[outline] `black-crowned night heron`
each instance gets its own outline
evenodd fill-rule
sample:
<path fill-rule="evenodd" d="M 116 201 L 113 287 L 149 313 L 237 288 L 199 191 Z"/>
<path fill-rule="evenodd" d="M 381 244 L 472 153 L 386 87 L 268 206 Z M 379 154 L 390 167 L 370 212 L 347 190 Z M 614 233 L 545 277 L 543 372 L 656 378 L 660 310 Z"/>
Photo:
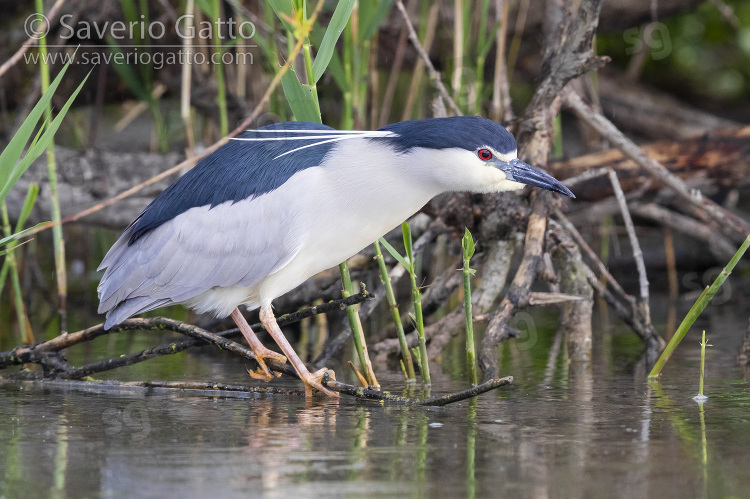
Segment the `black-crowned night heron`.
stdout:
<path fill-rule="evenodd" d="M 262 345 L 238 309 L 241 304 L 251 310 L 260 308 L 260 320 L 299 374 L 309 395 L 312 387 L 335 396 L 320 383 L 326 368 L 311 374 L 281 332 L 272 310 L 272 301 L 315 274 L 344 261 L 414 214 L 433 197 L 447 191 L 497 192 L 521 189 L 526 184 L 574 197 L 570 190 L 549 175 L 517 159 L 515 138 L 504 127 L 481 117 L 454 117 L 399 122 L 375 131 L 338 131 L 323 125 L 301 122 L 280 123 L 245 133 L 207 157 L 158 196 L 123 233 L 104 258 L 99 269 L 106 269 L 98 288 L 100 313 L 107 312 L 106 329 L 136 314 L 173 304 L 182 304 L 198 312 L 222 318 L 231 315 L 254 352 L 260 367 L 250 375 L 267 381 L 273 378 L 263 359 L 287 360 Z"/>

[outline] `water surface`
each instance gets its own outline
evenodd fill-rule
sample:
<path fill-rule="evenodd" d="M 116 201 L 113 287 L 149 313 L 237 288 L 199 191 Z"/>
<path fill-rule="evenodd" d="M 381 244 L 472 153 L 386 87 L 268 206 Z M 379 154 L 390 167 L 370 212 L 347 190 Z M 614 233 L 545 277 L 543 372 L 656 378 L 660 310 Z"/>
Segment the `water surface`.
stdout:
<path fill-rule="evenodd" d="M 628 331 L 598 330 L 593 363 L 588 366 L 570 365 L 562 354 L 548 365 L 547 357 L 553 333 L 540 329 L 524 341 L 504 345 L 499 352 L 503 373 L 515 375 L 515 385 L 440 409 L 392 406 L 349 399 L 307 401 L 278 395 L 244 396 L 219 393 L 70 386 L 66 384 L 10 383 L 0 385 L 0 497 L 317 497 L 435 496 L 444 497 L 750 497 L 750 373 L 735 365 L 734 355 L 744 333 L 743 315 L 728 304 L 706 319 L 713 348 L 709 349 L 706 385 L 709 400 L 702 408 L 691 399 L 697 392 L 699 353 L 697 331 L 687 338 L 666 369 L 661 383 L 648 385 L 637 339 Z M 186 379 L 247 383 L 242 364 L 228 358 L 218 360 L 200 352 L 174 356 L 182 367 L 178 374 L 166 373 L 170 360 L 150 361 L 151 367 L 112 373 L 109 377 L 123 379 Z M 447 349 L 441 368 L 433 366 L 433 395 L 465 388 L 460 338 Z M 399 373 L 379 373 L 385 387 L 396 394 L 404 388 Z M 275 381 L 283 386 L 297 387 L 296 383 Z"/>

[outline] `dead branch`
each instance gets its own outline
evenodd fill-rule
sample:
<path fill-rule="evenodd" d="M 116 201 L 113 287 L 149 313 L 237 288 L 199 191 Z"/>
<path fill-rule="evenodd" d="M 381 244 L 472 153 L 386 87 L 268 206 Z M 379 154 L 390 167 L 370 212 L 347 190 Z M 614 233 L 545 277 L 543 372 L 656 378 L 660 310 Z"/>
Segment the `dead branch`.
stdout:
<path fill-rule="evenodd" d="M 38 29 L 35 30 L 10 59 L 3 63 L 0 67 L 0 77 L 6 73 L 9 69 L 21 60 L 23 56 L 29 48 L 37 44 L 40 38 L 42 38 L 48 30 L 50 21 L 53 20 L 65 2 L 65 0 L 57 0 L 56 2 L 44 17 L 39 25 Z"/>
<path fill-rule="evenodd" d="M 714 131 L 687 139 L 655 142 L 641 146 L 642 152 L 677 176 L 689 186 L 707 192 L 747 185 L 750 174 L 750 127 L 746 127 Z M 641 189 L 648 182 L 654 184 L 648 189 L 652 192 L 661 187 L 659 183 L 654 181 L 652 176 L 645 173 L 640 165 L 615 148 L 581 156 L 565 161 L 554 163 L 553 171 L 556 177 L 564 179 L 567 186 L 584 184 L 576 191 L 578 199 L 590 201 L 597 201 L 613 195 L 611 185 L 603 180 L 595 180 L 602 168 L 610 167 L 616 171 L 623 190 L 628 193 Z"/>
<path fill-rule="evenodd" d="M 362 387 L 356 387 L 338 382 L 334 380 L 329 376 L 325 375 L 322 380 L 322 384 L 326 387 L 344 394 L 364 399 L 368 399 L 401 404 L 427 406 L 441 406 L 475 397 L 486 392 L 513 383 L 513 376 L 489 380 L 479 385 L 449 395 L 432 397 L 422 400 L 396 396 L 389 393 Z"/>
<path fill-rule="evenodd" d="M 456 117 L 463 114 L 460 109 L 451 97 L 442 82 L 441 75 L 435 68 L 426 52 L 420 42 L 417 34 L 406 10 L 403 4 L 402 0 L 396 0 L 396 5 L 403 17 L 409 32 L 409 38 L 420 57 L 424 62 L 430 76 L 431 81 L 440 94 L 444 101 L 447 102 Z"/>
<path fill-rule="evenodd" d="M 598 73 L 597 89 L 602 111 L 621 129 L 652 140 L 680 140 L 689 139 L 719 129 L 738 128 L 739 123 L 724 119 L 695 108 L 667 94 L 626 79 L 624 75 L 608 68 Z"/>
<path fill-rule="evenodd" d="M 681 179 L 671 173 L 661 164 L 651 158 L 621 132 L 608 120 L 586 103 L 573 90 L 567 90 L 564 97 L 566 106 L 573 110 L 578 117 L 594 128 L 602 135 L 612 142 L 624 154 L 637 163 L 654 177 L 679 195 L 681 199 L 694 208 L 702 215 L 701 219 L 705 222 L 713 225 L 716 230 L 730 235 L 735 242 L 740 242 L 745 239 L 750 231 L 750 224 L 702 195 L 699 191 L 691 191 Z"/>
<path fill-rule="evenodd" d="M 733 256 L 736 249 L 728 239 L 717 233 L 709 226 L 694 219 L 680 214 L 654 203 L 629 202 L 628 206 L 632 212 L 640 217 L 657 222 L 662 225 L 673 229 L 692 237 L 704 241 L 718 261 L 728 261 Z"/>
<path fill-rule="evenodd" d="M 90 390 L 132 389 L 141 388 L 145 389 L 188 390 L 203 395 L 214 397 L 219 394 L 223 396 L 235 396 L 260 393 L 271 395 L 279 394 L 287 396 L 305 397 L 305 392 L 301 390 L 281 388 L 272 386 L 257 386 L 233 385 L 220 383 L 183 381 L 134 381 L 128 382 L 106 381 L 81 381 L 39 380 L 31 378 L 33 381 L 40 382 L 45 386 Z M 373 400 L 395 404 L 415 406 L 443 406 L 475 397 L 479 395 L 506 385 L 512 384 L 514 380 L 512 376 L 491 380 L 476 386 L 451 394 L 420 399 L 396 396 L 389 393 L 338 382 L 327 375 L 321 381 L 327 388 L 359 399 Z M 13 383 L 25 377 L 14 379 L 0 377 L 0 384 Z"/>
<path fill-rule="evenodd" d="M 104 330 L 103 323 L 84 330 L 59 336 L 51 340 L 28 346 L 19 346 L 10 351 L 0 352 L 0 369 L 16 365 L 49 362 L 51 355 L 81 343 L 92 340 L 100 336 L 119 332 L 141 330 L 147 331 L 162 330 L 169 330 L 192 336 L 192 340 L 167 344 L 127 356 L 119 357 L 77 368 L 57 370 L 60 377 L 75 378 L 143 361 L 157 356 L 176 353 L 212 342 L 201 337 L 205 330 L 183 322 L 165 318 L 158 317 L 149 319 L 129 319 L 108 330 Z M 364 290 L 355 295 L 281 316 L 276 320 L 281 327 L 314 315 L 342 309 L 349 305 L 360 303 L 368 299 L 373 295 Z M 223 339 L 239 334 L 239 330 L 235 328 L 219 333 L 208 333 Z M 261 330 L 263 325 L 259 323 L 250 326 L 256 331 Z M 217 341 L 216 345 L 221 346 L 222 341 L 212 338 Z"/>
<path fill-rule="evenodd" d="M 99 326 L 75 333 L 60 336 L 54 340 L 29 347 L 22 352 L 19 348 L 0 354 L 0 367 L 22 363 L 33 362 L 41 364 L 45 367 L 45 378 L 70 378 L 73 371 L 65 359 L 60 356 L 60 352 L 49 348 L 63 348 L 107 333 L 134 329 L 138 323 L 147 323 L 153 329 L 165 329 L 181 333 L 192 338 L 199 344 L 211 344 L 247 360 L 255 360 L 253 352 L 248 348 L 225 337 L 233 330 L 219 334 L 211 333 L 198 327 L 167 318 L 135 319 L 124 327 L 120 327 L 105 331 Z M 387 393 L 367 388 L 358 387 L 338 382 L 326 375 L 322 382 L 328 388 L 355 397 L 397 403 L 414 405 L 439 406 L 473 397 L 490 390 L 512 383 L 512 377 L 491 380 L 478 386 L 446 396 L 418 400 L 394 396 Z M 156 382 L 125 383 L 124 386 L 134 386 L 243 392 L 251 392 L 280 393 L 276 388 L 266 389 L 212 383 Z M 270 359 L 266 361 L 268 367 L 273 371 L 299 377 L 291 364 L 278 362 Z M 281 392 L 289 395 L 303 392 L 285 390 Z M 308 316 L 316 309 L 320 310 L 323 306 L 313 307 Z M 336 306 L 346 306 L 342 299 Z M 300 320 L 298 314 L 291 319 Z"/>
<path fill-rule="evenodd" d="M 627 205 L 624 194 L 614 171 L 609 171 L 609 177 L 614 190 L 616 199 L 620 207 L 622 216 L 630 242 L 639 277 L 640 293 L 640 300 L 648 312 L 649 292 L 649 284 L 643 259 L 643 255 Z M 644 318 L 650 322 L 650 312 Z"/>

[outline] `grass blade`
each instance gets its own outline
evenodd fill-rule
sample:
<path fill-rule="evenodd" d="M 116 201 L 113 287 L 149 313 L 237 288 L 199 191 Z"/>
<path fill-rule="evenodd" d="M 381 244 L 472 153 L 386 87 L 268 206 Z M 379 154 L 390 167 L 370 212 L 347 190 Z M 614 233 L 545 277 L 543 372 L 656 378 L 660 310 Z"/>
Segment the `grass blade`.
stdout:
<path fill-rule="evenodd" d="M 321 123 L 321 116 L 317 101 L 310 86 L 300 82 L 294 70 L 290 69 L 282 76 L 281 81 L 284 93 L 296 120 L 301 121 L 305 121 L 317 123 Z"/>
<path fill-rule="evenodd" d="M 30 215 L 39 193 L 39 187 L 37 183 L 31 183 L 28 188 L 17 222 L 15 229 L 15 232 L 20 232 L 26 221 Z"/>
<path fill-rule="evenodd" d="M 383 237 L 378 240 L 392 256 L 408 271 L 411 267 L 410 263 L 406 261 L 402 255 Z"/>
<path fill-rule="evenodd" d="M 26 145 L 34 133 L 36 125 L 60 83 L 70 63 L 67 63 L 31 111 L 7 146 L 0 155 L 0 182 L 3 186 L 0 190 L 0 200 L 4 199 L 7 194 L 30 164 L 43 152 L 46 147 L 39 150 L 36 156 L 31 157 L 25 169 L 18 164 Z M 29 158 L 29 151 L 24 159 Z"/>
<path fill-rule="evenodd" d="M 317 83 L 327 68 L 335 49 L 336 44 L 342 33 L 351 15 L 355 2 L 354 0 L 343 0 L 338 2 L 330 22 L 321 42 L 313 65 L 313 82 Z"/>
<path fill-rule="evenodd" d="M 664 366 L 678 345 L 682 340 L 690 328 L 708 304 L 744 254 L 750 245 L 750 237 L 749 235 L 727 265 L 716 278 L 709 288 L 708 286 L 696 301 L 680 325 L 665 349 L 649 374 L 649 378 L 654 378 L 659 376 Z"/>

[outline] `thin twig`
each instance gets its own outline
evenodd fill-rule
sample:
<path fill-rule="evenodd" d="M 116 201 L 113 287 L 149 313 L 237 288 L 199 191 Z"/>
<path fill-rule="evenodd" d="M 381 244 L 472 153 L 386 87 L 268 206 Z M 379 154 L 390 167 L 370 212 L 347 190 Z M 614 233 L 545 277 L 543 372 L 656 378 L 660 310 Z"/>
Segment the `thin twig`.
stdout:
<path fill-rule="evenodd" d="M 418 58 L 414 68 L 409 87 L 404 103 L 402 115 L 401 119 L 404 121 L 412 119 L 413 110 L 417 95 L 422 87 L 422 80 L 425 64 L 424 59 Z M 427 54 L 431 49 L 435 36 L 439 15 L 440 3 L 433 3 L 429 8 L 423 43 L 424 50 Z"/>
<path fill-rule="evenodd" d="M 649 298 L 649 285 L 642 253 L 639 242 L 636 235 L 631 215 L 628 209 L 624 194 L 616 174 L 613 170 L 609 172 L 609 178 L 613 188 L 615 196 L 620 208 L 623 219 L 633 252 L 633 257 L 635 261 L 639 276 L 640 298 L 642 302 L 648 304 Z"/>
<path fill-rule="evenodd" d="M 738 31 L 742 29 L 742 24 L 740 20 L 736 14 L 731 6 L 727 4 L 722 0 L 709 0 L 716 8 L 722 16 L 734 29 Z"/>
<path fill-rule="evenodd" d="M 6 73 L 10 68 L 20 61 L 23 56 L 28 50 L 31 47 L 38 44 L 40 38 L 44 37 L 48 31 L 49 23 L 56 15 L 66 0 L 57 0 L 56 2 L 44 17 L 37 30 L 32 34 L 29 37 L 16 52 L 13 56 L 0 66 L 0 77 Z"/>
<path fill-rule="evenodd" d="M 655 221 L 664 226 L 681 232 L 693 238 L 701 239 L 707 243 L 712 252 L 718 259 L 726 261 L 730 259 L 736 250 L 728 239 L 715 231 L 708 225 L 692 218 L 678 213 L 654 203 L 648 203 L 644 204 L 637 202 L 631 202 L 629 205 L 630 210 L 635 214 L 641 217 Z"/>
<path fill-rule="evenodd" d="M 392 104 L 401 71 L 406 50 L 406 46 L 408 41 L 408 31 L 405 25 L 401 30 L 398 41 L 393 62 L 382 101 L 378 119 L 378 127 L 382 127 L 388 124 Z M 410 5 L 416 5 L 415 1 Z"/>
<path fill-rule="evenodd" d="M 458 106 L 450 96 L 441 79 L 441 75 L 435 68 L 432 62 L 419 41 L 418 36 L 403 4 L 402 0 L 396 0 L 396 5 L 404 18 L 407 27 L 409 31 L 409 38 L 417 51 L 420 57 L 424 62 L 433 83 L 443 99 L 447 102 L 454 114 L 461 117 L 463 114 Z"/>
<path fill-rule="evenodd" d="M 566 187 L 570 188 L 580 183 L 602 176 L 608 175 L 612 169 L 609 167 L 604 167 L 596 169 L 584 171 L 584 172 L 580 174 L 573 177 L 566 178 L 563 183 Z"/>
<path fill-rule="evenodd" d="M 563 227 L 573 238 L 578 245 L 586 254 L 593 263 L 600 274 L 604 276 L 606 280 L 618 294 L 623 299 L 631 305 L 635 304 L 635 299 L 626 292 L 608 270 L 604 264 L 567 217 L 558 210 L 555 213 L 556 217 Z"/>
<path fill-rule="evenodd" d="M 19 346 L 10 351 L 0 352 L 0 369 L 15 365 L 36 362 L 46 354 L 59 351 L 104 335 L 125 331 L 144 330 L 170 330 L 183 333 L 185 328 L 196 327 L 179 321 L 158 317 L 147 319 L 129 319 L 108 330 L 104 330 L 103 323 L 84 330 L 59 336 L 48 341 L 29 346 Z M 364 291 L 348 298 L 333 301 L 281 316 L 277 321 L 281 327 L 310 316 L 335 310 L 340 310 L 348 305 L 359 303 L 368 299 L 372 296 L 369 292 Z M 206 344 L 202 340 L 193 339 L 187 341 L 170 343 L 134 354 L 121 360 L 114 359 L 108 364 L 113 368 L 140 362 L 159 355 L 178 353 L 192 347 Z M 225 338 L 240 332 L 235 328 L 216 334 Z M 94 371 L 77 373 L 82 376 L 108 369 L 98 368 Z M 252 328 L 257 331 L 262 329 L 262 324 L 252 324 Z M 83 370 L 102 363 L 95 363 L 77 369 Z M 131 362 L 127 361 L 137 359 Z"/>
<path fill-rule="evenodd" d="M 109 381 L 85 381 L 39 380 L 32 377 L 33 380 L 40 382 L 47 387 L 56 387 L 81 389 L 89 391 L 95 390 L 106 391 L 116 389 L 146 389 L 189 390 L 202 395 L 214 397 L 220 392 L 222 396 L 231 396 L 235 394 L 256 394 L 260 393 L 269 395 L 304 396 L 304 391 L 270 386 L 263 386 L 253 385 L 249 386 L 207 382 L 179 381 L 131 381 L 127 382 Z M 321 382 L 328 388 L 356 398 L 413 406 L 442 406 L 472 398 L 487 392 L 513 383 L 513 376 L 490 380 L 474 387 L 447 395 L 420 399 L 396 396 L 388 393 L 338 382 L 326 374 Z M 11 383 L 19 379 L 28 379 L 29 375 L 10 378 L 0 377 L 0 384 Z"/>
<path fill-rule="evenodd" d="M 507 31 L 509 20 L 509 0 L 496 0 L 496 15 L 499 19 L 496 36 L 497 49 L 496 50 L 495 69 L 493 83 L 492 112 L 492 120 L 499 122 L 510 122 L 513 118 L 513 113 L 510 96 L 508 76 L 506 64 L 506 53 Z"/>
<path fill-rule="evenodd" d="M 644 311 L 641 303 L 628 296 L 628 305 L 624 304 L 613 295 L 594 273 L 589 266 L 582 262 L 582 268 L 586 275 L 589 283 L 605 300 L 615 311 L 619 317 L 639 335 L 644 342 L 649 356 L 656 356 L 665 343 L 658 335 L 650 321 L 644 320 Z M 566 227 L 564 228 L 554 221 L 550 221 L 550 230 L 555 231 L 557 236 L 561 241 L 566 240 L 573 244 L 569 237 L 576 232 L 572 232 Z"/>
<path fill-rule="evenodd" d="M 359 398 L 411 405 L 428 406 L 441 406 L 475 397 L 486 392 L 513 383 L 513 377 L 509 376 L 502 378 L 492 379 L 478 385 L 462 391 L 443 396 L 437 396 L 422 400 L 397 396 L 384 392 L 362 387 L 355 387 L 335 381 L 326 374 L 321 381 L 324 386 L 343 394 L 354 396 Z"/>

